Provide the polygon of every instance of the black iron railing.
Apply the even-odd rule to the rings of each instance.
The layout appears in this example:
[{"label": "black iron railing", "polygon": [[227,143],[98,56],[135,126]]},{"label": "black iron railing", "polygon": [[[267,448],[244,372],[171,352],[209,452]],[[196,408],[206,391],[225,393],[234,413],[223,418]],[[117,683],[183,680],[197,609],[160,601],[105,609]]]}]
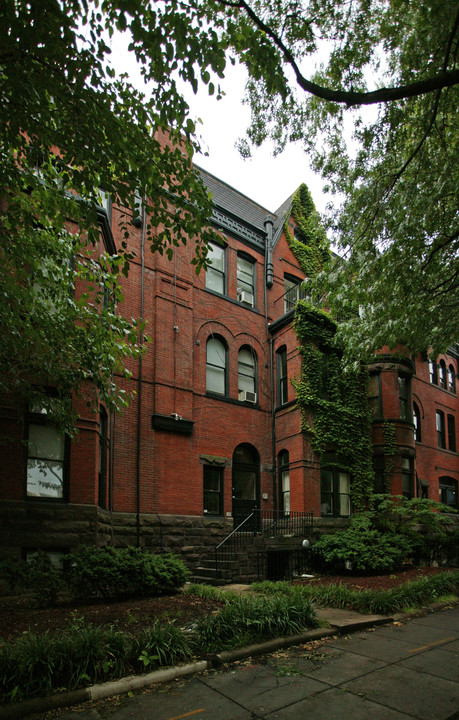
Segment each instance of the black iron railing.
[{"label": "black iron railing", "polygon": [[307,513],[294,511],[286,513],[256,509],[248,515],[238,525],[215,549],[215,566],[217,575],[221,575],[221,571],[225,564],[234,559],[234,555],[258,535],[275,538],[285,536],[301,536],[305,538],[313,531],[313,512]]}]

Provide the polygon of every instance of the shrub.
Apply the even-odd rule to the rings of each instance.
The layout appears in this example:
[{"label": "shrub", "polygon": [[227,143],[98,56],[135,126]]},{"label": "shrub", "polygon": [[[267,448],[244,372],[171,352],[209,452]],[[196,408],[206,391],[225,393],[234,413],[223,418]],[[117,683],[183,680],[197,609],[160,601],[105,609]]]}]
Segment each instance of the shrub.
[{"label": "shrub", "polygon": [[171,554],[155,555],[137,547],[117,548],[106,546],[101,548],[82,546],[69,555],[70,567],[68,576],[70,585],[75,596],[80,598],[98,595],[106,598],[124,596],[157,596],[176,592],[188,578],[189,572],[181,559]]},{"label": "shrub", "polygon": [[34,555],[27,564],[25,574],[25,580],[27,587],[29,587],[39,604],[45,606],[52,606],[56,604],[59,592],[63,589],[64,585],[63,573],[54,566],[46,552],[41,551]]},{"label": "shrub", "polygon": [[0,561],[0,580],[5,583],[10,591],[13,592],[24,587],[26,578],[27,567],[25,561],[13,558],[8,558]]},{"label": "shrub", "polygon": [[322,536],[314,546],[315,550],[319,550],[323,555],[325,561],[328,565],[337,570],[343,570],[346,562],[352,563],[352,569],[362,572],[387,572],[400,568],[406,558],[412,556],[416,548],[415,538],[391,532],[382,532],[372,527],[370,518],[364,515],[354,516],[350,526],[347,530],[330,535]]}]

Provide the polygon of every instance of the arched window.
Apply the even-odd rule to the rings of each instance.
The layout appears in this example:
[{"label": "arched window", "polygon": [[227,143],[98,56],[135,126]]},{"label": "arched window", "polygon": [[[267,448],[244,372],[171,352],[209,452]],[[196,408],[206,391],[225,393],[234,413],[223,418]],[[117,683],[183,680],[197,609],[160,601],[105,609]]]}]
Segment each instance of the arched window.
[{"label": "arched window", "polygon": [[420,411],[416,403],[413,402],[413,416],[414,432],[415,442],[421,442],[421,418]]},{"label": "arched window", "polygon": [[238,357],[238,384],[239,400],[251,402],[256,402],[257,398],[256,375],[256,356],[253,350],[248,347],[244,347],[239,350]]},{"label": "arched window", "polygon": [[453,365],[449,365],[448,372],[448,387],[449,391],[454,393],[456,392],[455,371]]},{"label": "arched window", "polygon": [[222,340],[215,336],[210,336],[207,341],[206,354],[206,391],[226,396],[227,393],[226,370],[226,355],[227,357],[226,347]]},{"label": "arched window", "polygon": [[279,512],[289,516],[290,513],[290,486],[289,463],[289,455],[288,451],[284,450],[279,453],[278,458],[279,486]]},{"label": "arched window", "polygon": [[431,360],[429,360],[429,368],[430,382],[433,384],[438,384],[437,366],[436,363]]},{"label": "arched window", "polygon": [[444,360],[442,359],[439,364],[439,384],[441,388],[447,389],[447,377],[446,364]]}]

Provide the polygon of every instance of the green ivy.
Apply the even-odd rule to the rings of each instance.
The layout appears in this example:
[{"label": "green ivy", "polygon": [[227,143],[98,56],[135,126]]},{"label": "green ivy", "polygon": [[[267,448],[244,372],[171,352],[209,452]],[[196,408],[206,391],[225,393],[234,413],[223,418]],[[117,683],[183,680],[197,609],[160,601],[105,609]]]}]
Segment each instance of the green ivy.
[{"label": "green ivy", "polygon": [[292,200],[292,214],[298,225],[294,236],[289,225],[285,222],[285,234],[290,248],[297,259],[303,271],[308,278],[316,275],[330,259],[329,243],[324,229],[307,186],[303,183],[295,193]]},{"label": "green ivy", "polygon": [[295,330],[301,343],[302,371],[300,378],[294,382],[298,403],[303,415],[303,430],[310,435],[312,446],[322,463],[324,453],[333,453],[336,459],[334,463],[327,461],[328,466],[333,464],[351,473],[351,497],[356,513],[365,510],[373,489],[374,475],[372,460],[371,423],[367,400],[368,371],[364,365],[353,371],[343,369],[341,349],[335,339],[336,324],[329,314],[313,306],[307,301],[300,301],[297,305],[295,317]]}]

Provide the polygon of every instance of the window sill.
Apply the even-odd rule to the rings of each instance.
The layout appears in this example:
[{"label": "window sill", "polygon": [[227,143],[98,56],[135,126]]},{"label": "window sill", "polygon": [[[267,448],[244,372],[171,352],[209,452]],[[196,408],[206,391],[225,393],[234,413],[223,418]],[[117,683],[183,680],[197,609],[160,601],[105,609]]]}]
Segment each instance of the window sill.
[{"label": "window sill", "polygon": [[260,410],[261,408],[259,403],[252,403],[248,401],[240,401],[237,399],[211,392],[207,390],[205,396],[209,398],[236,405],[240,407],[248,407]]},{"label": "window sill", "polygon": [[204,291],[215,297],[220,298],[233,304],[239,307],[255,313],[257,314],[261,314],[261,311],[255,306],[250,306],[235,299],[228,296],[228,295],[214,291],[208,288],[204,288]]}]

